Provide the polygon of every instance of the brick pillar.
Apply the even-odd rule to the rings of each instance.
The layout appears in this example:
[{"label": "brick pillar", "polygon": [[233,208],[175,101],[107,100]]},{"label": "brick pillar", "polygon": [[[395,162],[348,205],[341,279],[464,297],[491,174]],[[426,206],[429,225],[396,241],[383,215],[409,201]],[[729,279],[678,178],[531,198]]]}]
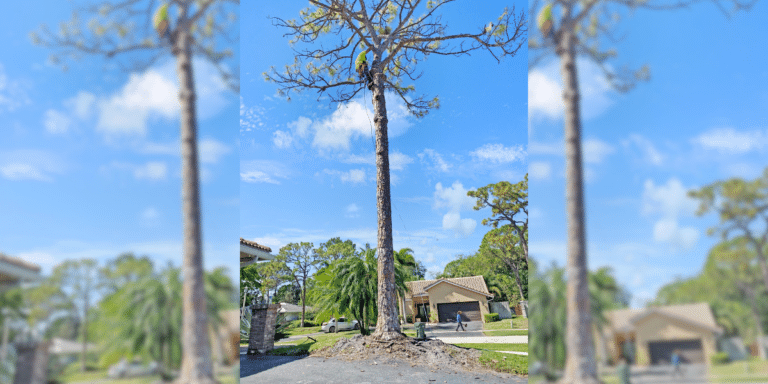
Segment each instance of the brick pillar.
[{"label": "brick pillar", "polygon": [[43,342],[31,342],[27,343],[16,343],[17,357],[14,384],[47,384],[47,379],[48,351],[49,343]]},{"label": "brick pillar", "polygon": [[260,354],[264,354],[274,348],[274,337],[277,314],[279,308],[279,304],[256,304],[251,306],[252,310],[251,326],[249,336],[249,343],[247,355]]}]

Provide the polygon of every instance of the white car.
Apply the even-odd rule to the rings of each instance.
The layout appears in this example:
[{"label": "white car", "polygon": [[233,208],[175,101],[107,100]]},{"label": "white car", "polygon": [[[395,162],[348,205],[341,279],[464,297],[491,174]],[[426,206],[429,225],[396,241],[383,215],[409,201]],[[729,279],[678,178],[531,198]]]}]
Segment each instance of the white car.
[{"label": "white car", "polygon": [[348,321],[345,317],[341,317],[338,319],[332,318],[327,322],[322,323],[321,331],[329,333],[339,331],[357,330],[361,328],[357,320]]}]

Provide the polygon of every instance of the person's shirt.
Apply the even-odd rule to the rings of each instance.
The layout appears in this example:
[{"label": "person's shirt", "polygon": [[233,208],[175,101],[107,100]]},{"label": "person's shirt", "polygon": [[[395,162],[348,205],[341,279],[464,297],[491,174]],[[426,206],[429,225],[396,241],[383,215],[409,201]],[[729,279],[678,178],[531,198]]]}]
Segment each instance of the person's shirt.
[{"label": "person's shirt", "polygon": [[672,356],[672,363],[676,365],[679,364],[679,355],[677,353],[673,353]]},{"label": "person's shirt", "polygon": [[457,321],[457,322],[461,322],[461,315],[459,314],[458,313],[456,317]]}]

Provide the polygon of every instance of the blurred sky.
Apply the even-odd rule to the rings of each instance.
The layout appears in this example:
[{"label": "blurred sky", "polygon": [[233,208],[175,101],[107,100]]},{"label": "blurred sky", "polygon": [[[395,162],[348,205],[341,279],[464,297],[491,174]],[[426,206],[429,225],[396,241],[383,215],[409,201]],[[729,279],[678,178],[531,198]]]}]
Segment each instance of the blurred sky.
[{"label": "blurred sky", "polygon": [[[313,242],[315,246],[333,237],[353,240],[360,248],[367,242],[376,247],[376,177],[370,92],[344,105],[335,105],[311,91],[293,97],[290,102],[276,95],[277,85],[264,81],[262,74],[272,66],[279,68],[294,61],[284,30],[274,27],[268,16],[296,19],[307,1],[268,2],[247,0],[241,2],[242,83],[240,113],[241,236],[272,248],[274,255],[289,242]],[[473,211],[474,201],[466,195],[466,191],[504,180],[515,183],[523,179],[527,168],[527,96],[526,92],[527,54],[524,46],[516,57],[503,59],[499,64],[488,52],[478,51],[464,57],[430,57],[417,68],[424,75],[414,83],[418,94],[440,97],[441,107],[420,120],[408,115],[401,100],[388,96],[389,144],[392,181],[392,221],[395,250],[409,246],[428,269],[428,277],[439,272],[458,254],[470,254],[478,250],[483,235],[490,229],[481,224],[482,219],[490,216],[490,210]],[[517,12],[528,7],[524,1],[485,1],[453,3],[445,7],[442,15],[450,33],[475,32],[500,15],[506,6],[517,5]]]},{"label": "blurred sky", "polygon": [[[707,236],[706,229],[718,223],[714,214],[696,218],[697,203],[686,196],[688,190],[731,177],[756,178],[768,164],[768,111],[764,107],[768,101],[766,54],[763,48],[768,40],[765,27],[768,4],[760,2],[749,12],[728,18],[713,4],[707,2],[682,10],[625,12],[617,30],[622,40],[615,44],[619,57],[611,62],[612,67],[650,65],[652,78],[627,94],[617,94],[608,87],[596,67],[585,60],[579,61],[578,66],[582,97],[586,209],[589,269],[612,265],[620,282],[628,287],[634,296],[632,304],[638,306],[655,297],[658,288],[678,277],[689,277],[700,273],[709,250],[720,238]],[[563,141],[563,113],[560,90],[560,76],[557,61],[548,61],[529,72],[529,104],[530,202],[531,206],[530,253],[545,267],[553,262],[565,265],[566,234]]]},{"label": "blurred sky", "polygon": [[[0,35],[4,41],[0,56],[0,236],[0,251],[41,265],[45,275],[61,260],[88,257],[103,261],[127,252],[151,256],[160,267],[169,260],[180,266],[182,243],[180,133],[175,65],[170,55],[146,70],[127,72],[100,57],[90,56],[70,64],[67,72],[48,63],[49,49],[32,45],[28,35],[44,22],[57,31],[59,22],[69,20],[73,3],[62,1],[5,2],[0,18]],[[194,61],[198,99],[204,256],[206,269],[225,265],[236,282],[238,274],[236,235],[239,227],[239,200],[237,134],[237,95],[225,88],[214,68],[202,61]],[[231,47],[238,54],[237,44]]]}]

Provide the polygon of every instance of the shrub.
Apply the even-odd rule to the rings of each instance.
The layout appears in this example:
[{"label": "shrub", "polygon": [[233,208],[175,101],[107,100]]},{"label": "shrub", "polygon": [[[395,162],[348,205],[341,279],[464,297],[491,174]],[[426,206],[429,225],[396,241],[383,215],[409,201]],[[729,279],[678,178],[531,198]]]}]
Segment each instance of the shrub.
[{"label": "shrub", "polygon": [[406,322],[411,323],[413,323],[413,315],[407,315],[406,318]]},{"label": "shrub", "polygon": [[438,316],[436,312],[435,314],[434,312],[430,314],[430,322],[435,323],[439,322]]},{"label": "shrub", "polygon": [[490,313],[484,315],[484,319],[486,323],[500,321],[500,317],[498,313]]},{"label": "shrub", "polygon": [[721,365],[726,364],[730,362],[730,358],[728,354],[725,352],[720,352],[713,354],[711,357],[711,361],[713,365]]}]

